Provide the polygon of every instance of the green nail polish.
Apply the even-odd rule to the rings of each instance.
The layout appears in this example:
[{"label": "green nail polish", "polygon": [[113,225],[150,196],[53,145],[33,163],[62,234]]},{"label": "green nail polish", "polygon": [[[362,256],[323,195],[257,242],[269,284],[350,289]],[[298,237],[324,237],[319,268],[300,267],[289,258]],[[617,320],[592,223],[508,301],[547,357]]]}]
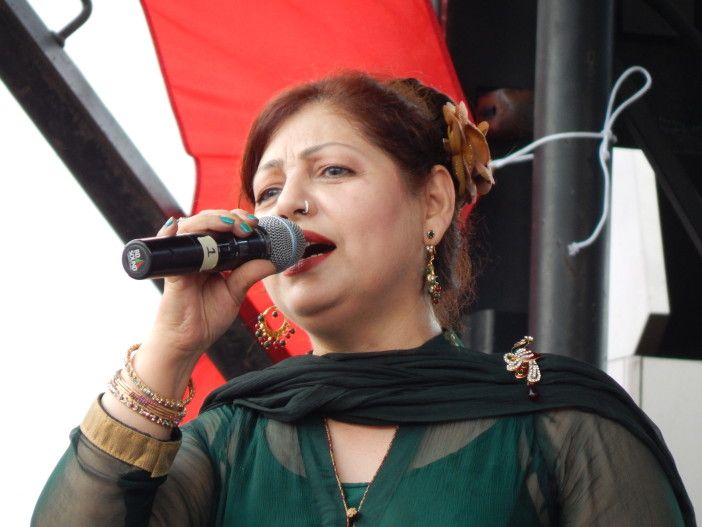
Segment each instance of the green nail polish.
[{"label": "green nail polish", "polygon": [[253,214],[247,214],[247,217],[250,219],[255,220],[258,218]]},{"label": "green nail polish", "polygon": [[252,232],[252,230],[250,226],[246,223],[245,222],[241,222],[240,227],[241,225],[241,229],[245,232],[248,233]]},{"label": "green nail polish", "polygon": [[220,216],[220,220],[224,223],[230,225],[234,224],[235,222],[235,220],[231,218],[224,216]]},{"label": "green nail polish", "polygon": [[173,224],[175,218],[171,217],[165,222],[164,227],[168,227]]}]

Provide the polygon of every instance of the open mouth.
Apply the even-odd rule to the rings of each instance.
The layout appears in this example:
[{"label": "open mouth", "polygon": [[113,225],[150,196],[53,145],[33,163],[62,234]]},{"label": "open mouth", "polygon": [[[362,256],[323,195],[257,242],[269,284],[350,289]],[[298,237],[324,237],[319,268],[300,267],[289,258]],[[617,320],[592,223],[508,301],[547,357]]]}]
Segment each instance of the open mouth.
[{"label": "open mouth", "polygon": [[335,249],[335,247],[333,244],[323,243],[310,243],[308,242],[305,248],[302,258],[303,259],[328,253]]},{"label": "open mouth", "polygon": [[319,265],[336,249],[336,245],[328,239],[312,231],[303,231],[306,242],[306,246],[301,259],[293,266],[284,271],[284,276],[292,276],[307,272]]},{"label": "open mouth", "polygon": [[326,254],[334,250],[336,247],[334,243],[319,234],[312,231],[304,231],[304,234],[306,242],[306,246],[302,258],[303,259]]}]

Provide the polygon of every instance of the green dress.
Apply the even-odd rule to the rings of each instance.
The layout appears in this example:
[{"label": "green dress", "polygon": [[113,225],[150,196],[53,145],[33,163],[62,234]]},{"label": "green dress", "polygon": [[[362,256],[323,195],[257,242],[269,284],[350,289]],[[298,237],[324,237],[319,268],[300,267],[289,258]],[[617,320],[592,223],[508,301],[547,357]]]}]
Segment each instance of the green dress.
[{"label": "green dress", "polygon": [[[533,412],[426,423],[401,423],[395,440],[368,492],[355,525],[359,527],[422,526],[495,526],[580,525],[597,526],[686,525],[679,502],[659,460],[643,442],[617,421],[577,408],[552,408]],[[166,526],[347,526],[342,499],[332,466],[322,415],[313,412],[292,422],[264,417],[264,413],[238,404],[218,404],[175,433],[173,442],[160,442],[113,422],[96,403],[82,426],[71,434],[71,445],[47,483],[34,512],[33,526],[161,525]],[[344,484],[347,502],[357,504],[366,490],[365,481]],[[172,462],[166,446],[176,453]],[[695,525],[693,516],[686,524]]]}]

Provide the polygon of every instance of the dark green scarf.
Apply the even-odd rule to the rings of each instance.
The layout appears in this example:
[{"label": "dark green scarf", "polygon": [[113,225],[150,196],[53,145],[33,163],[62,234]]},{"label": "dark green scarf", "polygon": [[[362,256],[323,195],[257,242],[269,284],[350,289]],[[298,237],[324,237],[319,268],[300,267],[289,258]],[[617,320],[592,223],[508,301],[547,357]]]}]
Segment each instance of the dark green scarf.
[{"label": "dark green scarf", "polygon": [[650,448],[660,462],[674,489],[687,525],[695,525],[694,512],[671,455],[658,429],[621,387],[602,371],[583,362],[555,355],[545,355],[538,361],[543,377],[538,384],[538,400],[528,399],[526,383],[507,371],[502,356],[479,353],[453,346],[440,335],[417,348],[409,350],[355,353],[335,353],[322,356],[306,355],[289,358],[261,371],[251,372],[234,379],[210,394],[203,405],[202,412],[224,404],[233,404],[252,409],[271,419],[287,422],[296,422],[307,416],[322,415],[343,421],[362,424],[423,424],[530,413],[559,408],[579,408],[618,422]]}]

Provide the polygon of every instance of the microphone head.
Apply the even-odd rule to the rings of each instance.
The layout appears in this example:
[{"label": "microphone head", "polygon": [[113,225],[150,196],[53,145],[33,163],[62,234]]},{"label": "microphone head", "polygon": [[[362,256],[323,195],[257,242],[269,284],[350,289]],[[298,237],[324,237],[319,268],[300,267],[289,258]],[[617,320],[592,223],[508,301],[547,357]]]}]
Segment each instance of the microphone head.
[{"label": "microphone head", "polygon": [[298,225],[291,221],[277,216],[266,216],[259,218],[258,225],[266,231],[270,239],[270,244],[271,252],[270,259],[276,267],[276,271],[280,272],[292,266],[300,260],[305,250],[306,242],[302,229]]}]

